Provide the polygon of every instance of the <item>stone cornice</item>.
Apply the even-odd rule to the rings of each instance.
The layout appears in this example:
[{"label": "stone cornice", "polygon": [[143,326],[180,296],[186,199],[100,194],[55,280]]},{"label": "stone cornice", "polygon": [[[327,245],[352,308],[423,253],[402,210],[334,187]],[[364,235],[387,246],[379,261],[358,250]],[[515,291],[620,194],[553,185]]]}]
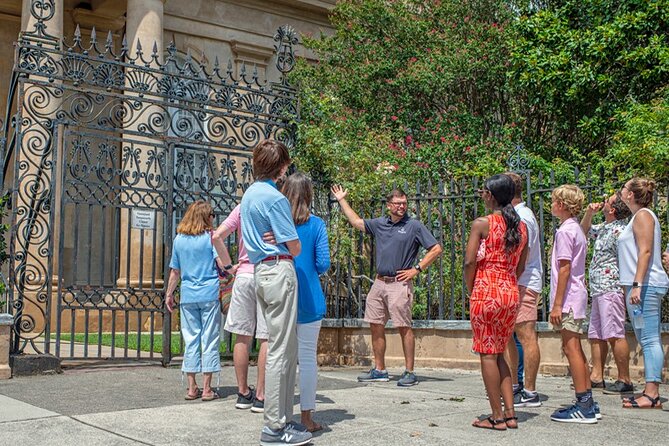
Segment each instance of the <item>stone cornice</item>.
[{"label": "stone cornice", "polygon": [[[330,3],[330,0],[321,1],[315,0],[274,0],[270,2],[263,0],[218,0],[218,1],[260,11],[267,12],[295,20],[298,20],[322,26],[331,27],[328,17],[329,12],[334,6],[334,0],[332,0],[331,7],[325,7],[325,5]],[[296,10],[306,13],[298,16],[295,14]]]},{"label": "stone cornice", "polygon": [[269,47],[232,40],[230,43],[232,51],[234,55],[234,59],[236,63],[243,62],[249,67],[255,65],[262,68],[266,68],[274,54],[273,48]]},{"label": "stone cornice", "polygon": [[75,8],[72,12],[72,16],[75,24],[79,24],[83,29],[91,29],[94,25],[96,29],[104,31],[111,30],[112,32],[116,32],[122,29],[126,25],[125,17],[122,15],[118,17],[109,17],[97,14],[89,10],[79,8]]}]

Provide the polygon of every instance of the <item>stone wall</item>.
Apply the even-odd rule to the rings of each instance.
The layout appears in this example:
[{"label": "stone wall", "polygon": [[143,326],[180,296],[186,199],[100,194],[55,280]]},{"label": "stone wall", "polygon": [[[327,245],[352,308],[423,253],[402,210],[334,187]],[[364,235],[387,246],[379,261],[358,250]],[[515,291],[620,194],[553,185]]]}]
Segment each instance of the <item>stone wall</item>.
[{"label": "stone wall", "polygon": [[[470,369],[477,370],[481,367],[478,356],[471,352],[471,329],[468,321],[414,321],[414,330],[416,341],[416,369],[424,367]],[[318,356],[320,365],[342,365],[371,366],[373,362],[370,331],[367,324],[361,321],[325,320],[320,334]],[[568,371],[568,363],[561,349],[561,342],[559,333],[549,329],[546,323],[539,323],[538,330],[541,358],[539,373],[549,375],[566,375]],[[386,332],[387,336],[386,365],[390,368],[400,368],[405,365],[400,337],[396,329],[389,328]],[[630,347],[630,373],[634,381],[643,381],[643,355],[633,332],[627,331],[627,337]],[[662,335],[662,344],[665,351],[664,380],[669,383],[669,327],[665,326]],[[617,370],[610,352],[605,365],[605,375],[615,378]],[[588,341],[584,337],[582,344],[587,357],[591,357]]]}]

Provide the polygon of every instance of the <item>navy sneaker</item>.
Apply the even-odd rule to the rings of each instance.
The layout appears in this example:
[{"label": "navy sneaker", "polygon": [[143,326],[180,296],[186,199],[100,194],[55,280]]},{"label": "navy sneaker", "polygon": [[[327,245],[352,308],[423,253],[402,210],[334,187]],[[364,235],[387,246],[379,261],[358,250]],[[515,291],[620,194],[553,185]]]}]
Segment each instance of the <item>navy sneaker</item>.
[{"label": "navy sneaker", "polygon": [[578,405],[574,404],[573,406],[555,411],[551,416],[551,420],[559,422],[585,424],[596,424],[597,422],[594,405],[589,409],[581,409]]},{"label": "navy sneaker", "polygon": [[389,376],[387,371],[380,371],[372,367],[369,372],[361,374],[356,378],[360,382],[389,382]]},{"label": "navy sneaker", "polygon": [[599,404],[596,402],[593,403],[593,408],[597,420],[601,420],[602,418],[602,416]]},{"label": "navy sneaker", "polygon": [[260,400],[256,398],[253,403],[252,407],[251,408],[251,412],[258,413],[264,413],[264,400]]},{"label": "navy sneaker", "polygon": [[248,409],[252,407],[255,399],[255,392],[253,388],[249,388],[249,391],[247,395],[243,395],[240,393],[237,394],[238,396],[235,406],[238,409]]},{"label": "navy sneaker", "polygon": [[405,370],[399,379],[397,385],[401,387],[409,387],[418,384],[418,381],[416,376],[414,372],[411,372],[407,370]]}]

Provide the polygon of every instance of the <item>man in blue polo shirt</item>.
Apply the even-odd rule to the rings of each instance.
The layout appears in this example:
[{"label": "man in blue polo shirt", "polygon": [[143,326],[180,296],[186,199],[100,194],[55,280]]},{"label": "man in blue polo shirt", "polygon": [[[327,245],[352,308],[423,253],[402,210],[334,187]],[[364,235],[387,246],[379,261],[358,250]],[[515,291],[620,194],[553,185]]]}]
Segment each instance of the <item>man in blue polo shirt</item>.
[{"label": "man in blue polo shirt", "polygon": [[[288,150],[284,144],[273,140],[264,140],[255,147],[253,153],[253,172],[256,181],[246,190],[241,202],[242,236],[250,261],[254,266],[254,277],[257,297],[265,318],[269,335],[266,374],[264,413],[265,425],[261,431],[260,445],[302,445],[308,443],[312,436],[303,426],[292,422],[293,406],[297,359],[297,281],[293,258],[300,253],[301,247],[288,200],[277,190],[276,181],[284,176],[291,162]],[[277,244],[269,244],[263,240],[263,234],[272,231]]]},{"label": "man in blue polo shirt", "polygon": [[[347,191],[336,184],[332,189],[332,193],[339,203],[343,212],[353,227],[369,234],[376,239],[376,279],[366,298],[364,320],[370,324],[375,365],[369,372],[357,377],[360,382],[388,381],[389,377],[385,367],[385,325],[390,317],[400,334],[405,358],[405,370],[398,381],[398,386],[406,387],[415,385],[418,381],[414,371],[415,340],[412,328],[412,312],[413,294],[412,279],[434,262],[442,252],[442,248],[428,229],[420,222],[406,215],[408,203],[406,194],[401,189],[393,189],[387,197],[388,216],[374,219],[361,219],[346,201]],[[416,263],[418,252],[421,246],[428,250],[424,258]]]}]

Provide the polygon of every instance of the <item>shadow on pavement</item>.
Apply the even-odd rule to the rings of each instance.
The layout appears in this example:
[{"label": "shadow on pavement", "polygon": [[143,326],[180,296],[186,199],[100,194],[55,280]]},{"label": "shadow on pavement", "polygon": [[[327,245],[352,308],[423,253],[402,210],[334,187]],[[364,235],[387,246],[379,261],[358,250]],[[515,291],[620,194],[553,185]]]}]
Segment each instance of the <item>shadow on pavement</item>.
[{"label": "shadow on pavement", "polygon": [[319,410],[314,413],[314,420],[323,425],[324,429],[321,431],[314,433],[314,437],[318,437],[331,431],[331,426],[343,421],[347,421],[355,419],[355,415],[350,413],[346,410],[342,409],[327,409],[325,410]]},{"label": "shadow on pavement", "polygon": [[226,386],[215,387],[216,394],[217,393],[220,398],[226,398],[230,396],[235,396],[237,395],[238,387]]}]

